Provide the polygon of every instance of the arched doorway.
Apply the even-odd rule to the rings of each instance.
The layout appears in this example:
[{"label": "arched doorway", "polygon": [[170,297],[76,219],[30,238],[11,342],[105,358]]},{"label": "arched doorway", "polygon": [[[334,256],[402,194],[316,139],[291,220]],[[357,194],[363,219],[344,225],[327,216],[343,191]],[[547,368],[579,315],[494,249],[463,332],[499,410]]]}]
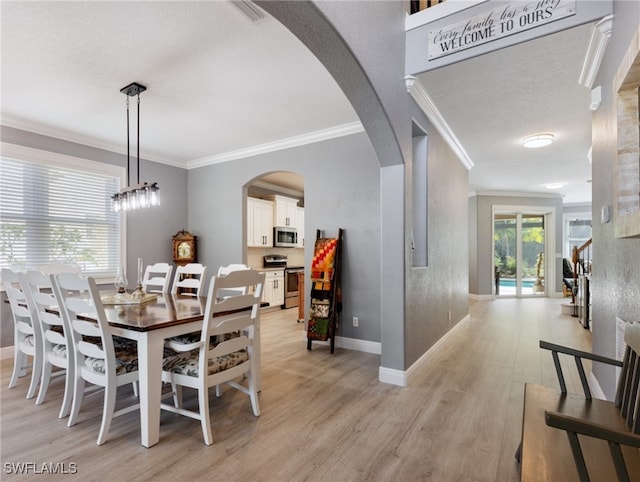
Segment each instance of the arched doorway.
[{"label": "arched doorway", "polygon": [[[383,19],[404,18],[404,6],[402,2],[380,2],[366,8],[358,7],[358,3],[339,2],[339,8],[332,2],[317,4],[313,2],[280,2],[256,1],[259,5],[296,35],[323,64],[338,83],[358,114],[377,156],[380,167],[380,204],[385,207],[380,212],[381,250],[380,289],[381,379],[393,379],[397,371],[405,369],[405,242],[398,242],[398,232],[404,237],[404,153],[411,153],[411,133],[403,78],[405,38],[403,28],[399,34],[395,27],[390,27]],[[350,22],[350,15],[358,15],[358,22]]]},{"label": "arched doorway", "polygon": [[[269,308],[297,309],[300,304],[297,272],[304,272],[305,207],[304,186],[304,176],[290,171],[277,171],[267,173],[254,179],[245,186],[246,204],[244,225],[246,226],[243,258],[248,266],[260,270],[265,270],[267,277],[263,301],[269,303]],[[290,235],[291,239],[281,239]]]}]

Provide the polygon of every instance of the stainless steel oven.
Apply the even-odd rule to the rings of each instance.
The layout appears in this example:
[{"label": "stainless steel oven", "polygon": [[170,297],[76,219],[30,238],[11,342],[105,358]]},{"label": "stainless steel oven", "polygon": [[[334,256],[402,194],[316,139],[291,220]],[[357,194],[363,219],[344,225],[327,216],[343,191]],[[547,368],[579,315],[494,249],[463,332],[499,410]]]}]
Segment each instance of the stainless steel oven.
[{"label": "stainless steel oven", "polygon": [[285,269],[285,309],[295,307],[299,305],[298,298],[299,294],[298,277],[298,273],[304,273],[304,267],[292,267]]}]

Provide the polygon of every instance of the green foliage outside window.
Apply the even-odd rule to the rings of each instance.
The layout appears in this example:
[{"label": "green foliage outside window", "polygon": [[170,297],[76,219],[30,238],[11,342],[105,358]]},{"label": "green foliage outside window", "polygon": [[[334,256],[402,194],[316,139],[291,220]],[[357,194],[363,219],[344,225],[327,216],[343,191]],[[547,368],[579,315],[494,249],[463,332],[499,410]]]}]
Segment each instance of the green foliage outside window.
[{"label": "green foliage outside window", "polygon": [[17,268],[22,267],[21,264],[24,264],[24,260],[19,258],[15,251],[15,247],[23,243],[25,239],[25,228],[23,225],[11,223],[0,223],[0,259],[6,262],[8,266],[12,266]]},{"label": "green foliage outside window", "polygon": [[[496,220],[494,232],[494,266],[498,266],[501,277],[516,277],[516,225],[515,218]],[[525,226],[522,231],[522,278],[536,278],[538,273],[538,257],[544,248],[544,227],[541,221],[538,227],[535,218],[525,220]],[[540,268],[540,275],[544,277],[544,264]]]},{"label": "green foliage outside window", "polygon": [[95,262],[95,256],[94,249],[82,245],[86,236],[82,234],[81,230],[77,228],[73,228],[66,226],[58,226],[51,231],[50,255],[52,260],[71,262],[81,264],[88,262]]}]

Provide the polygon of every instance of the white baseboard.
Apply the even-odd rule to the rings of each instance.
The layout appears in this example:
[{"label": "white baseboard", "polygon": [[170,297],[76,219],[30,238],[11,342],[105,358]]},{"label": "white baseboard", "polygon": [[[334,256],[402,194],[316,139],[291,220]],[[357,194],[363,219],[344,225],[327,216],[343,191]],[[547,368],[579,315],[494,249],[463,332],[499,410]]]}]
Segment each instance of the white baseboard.
[{"label": "white baseboard", "polygon": [[[335,338],[335,346],[341,348],[375,354],[380,355],[381,353],[381,344],[382,343],[337,336]],[[329,346],[331,341],[314,340],[313,343]],[[303,339],[307,342],[307,334],[305,330],[303,334]]]},{"label": "white baseboard", "polygon": [[381,353],[381,342],[374,342],[365,340],[355,339],[344,337],[336,336],[335,344],[338,347],[358,351],[380,355]]},{"label": "white baseboard", "polygon": [[588,374],[588,383],[593,397],[599,399],[606,400],[607,398],[602,389],[595,375],[591,371]]},{"label": "white baseboard", "polygon": [[407,375],[406,371],[388,368],[380,366],[379,369],[379,382],[405,387],[408,385]]},{"label": "white baseboard", "polygon": [[480,301],[490,301],[494,299],[494,295],[488,294],[490,295],[482,295],[470,293],[469,296],[470,299]]},{"label": "white baseboard", "polygon": [[450,336],[454,333],[466,322],[470,321],[470,316],[468,313],[464,318],[457,323],[435,343],[417,360],[408,368],[407,373],[408,382],[410,383],[411,376],[419,369],[434,352],[438,350],[441,345],[445,343]]},{"label": "white baseboard", "polygon": [[379,367],[379,381],[381,382],[395,385],[405,387],[409,385],[411,377],[440,346],[465,322],[470,320],[470,315],[468,314],[446,333],[415,362],[406,370],[400,370],[383,367]]}]

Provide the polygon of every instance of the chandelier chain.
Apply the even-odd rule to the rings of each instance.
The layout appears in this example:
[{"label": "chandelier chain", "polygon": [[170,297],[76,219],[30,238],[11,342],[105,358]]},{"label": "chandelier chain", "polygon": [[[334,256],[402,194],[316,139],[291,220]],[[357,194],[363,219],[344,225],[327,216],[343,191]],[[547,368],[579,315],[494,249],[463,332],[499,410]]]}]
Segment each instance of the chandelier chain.
[{"label": "chandelier chain", "polygon": [[[134,82],[119,90],[127,96],[126,102],[127,132],[127,163],[126,172],[127,186],[111,196],[113,211],[126,211],[153,206],[157,206],[160,204],[159,195],[159,186],[157,182],[150,183],[144,182],[140,183],[140,102],[141,104],[140,94],[146,90],[145,86]],[[137,153],[137,184],[132,187],[130,181],[131,177],[130,128],[130,97],[137,96],[137,141],[136,145]]]}]

